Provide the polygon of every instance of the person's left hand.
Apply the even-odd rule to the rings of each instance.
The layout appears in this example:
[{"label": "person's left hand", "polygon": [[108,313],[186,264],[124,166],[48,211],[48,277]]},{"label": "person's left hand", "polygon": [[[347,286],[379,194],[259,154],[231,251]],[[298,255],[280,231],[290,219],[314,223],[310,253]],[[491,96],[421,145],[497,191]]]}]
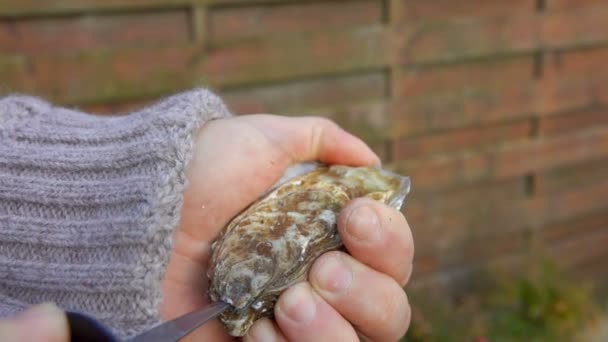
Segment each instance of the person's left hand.
[{"label": "person's left hand", "polygon": [[[379,164],[379,159],[365,144],[328,120],[319,118],[291,118],[268,115],[248,115],[208,122],[199,133],[189,171],[189,186],[185,194],[181,225],[175,235],[173,252],[162,284],[164,298],[160,308],[163,319],[171,319],[208,304],[206,270],[210,255],[210,246],[221,230],[234,216],[254,201],[279,179],[288,166],[296,162],[317,160],[330,164],[341,164],[357,166]],[[322,255],[314,264],[309,274],[309,280],[293,286],[281,295],[275,307],[275,320],[262,319],[255,323],[243,340],[248,341],[320,341],[397,340],[407,331],[411,312],[403,288],[412,270],[413,246],[411,232],[405,219],[399,211],[369,199],[356,199],[344,208],[339,216],[338,227],[342,239],[349,253],[331,252]],[[232,341],[220,323],[216,320],[205,325],[188,337],[192,340]]]},{"label": "person's left hand", "polygon": [[44,303],[29,308],[12,317],[0,320],[0,341],[5,342],[20,342],[24,341],[35,342],[69,342],[70,336],[68,321],[64,312],[53,303]]}]

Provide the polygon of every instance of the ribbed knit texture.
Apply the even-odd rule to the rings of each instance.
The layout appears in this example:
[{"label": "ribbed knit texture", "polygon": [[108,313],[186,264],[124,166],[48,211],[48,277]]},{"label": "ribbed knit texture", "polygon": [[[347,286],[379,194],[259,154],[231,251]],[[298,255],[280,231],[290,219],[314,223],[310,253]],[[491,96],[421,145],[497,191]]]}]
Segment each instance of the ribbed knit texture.
[{"label": "ribbed knit texture", "polygon": [[170,97],[146,109],[124,116],[102,117],[53,106],[41,99],[25,96],[11,96],[0,99],[0,317],[11,315],[33,304],[48,301],[56,302],[62,308],[91,314],[110,326],[122,337],[132,336],[159,322],[160,284],[172,247],[172,236],[179,223],[186,168],[192,154],[193,135],[198,127],[210,119],[226,117],[230,114],[220,99],[207,90],[198,89]]}]

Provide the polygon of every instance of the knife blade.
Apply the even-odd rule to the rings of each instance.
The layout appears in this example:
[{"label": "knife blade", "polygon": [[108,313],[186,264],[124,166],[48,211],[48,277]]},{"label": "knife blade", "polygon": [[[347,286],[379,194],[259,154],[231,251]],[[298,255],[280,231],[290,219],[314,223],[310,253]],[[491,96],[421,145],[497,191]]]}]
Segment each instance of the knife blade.
[{"label": "knife blade", "polygon": [[203,324],[216,317],[229,308],[229,304],[222,302],[216,302],[202,309],[186,314],[175,319],[161,324],[147,331],[126,341],[128,342],[169,342],[178,341]]},{"label": "knife blade", "polygon": [[67,319],[69,324],[71,341],[76,342],[148,342],[175,342],[180,340],[205,323],[216,317],[231,306],[223,302],[215,302],[201,309],[191,312],[172,320],[160,324],[138,335],[124,341],[119,340],[109,328],[96,319],[88,315],[82,313],[71,311],[66,312]]}]

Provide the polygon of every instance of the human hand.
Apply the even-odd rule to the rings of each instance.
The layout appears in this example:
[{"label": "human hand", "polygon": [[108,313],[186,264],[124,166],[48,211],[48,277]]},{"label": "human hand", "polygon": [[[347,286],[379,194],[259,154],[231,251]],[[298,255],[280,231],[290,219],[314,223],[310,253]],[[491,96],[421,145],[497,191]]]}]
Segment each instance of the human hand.
[{"label": "human hand", "polygon": [[40,342],[69,342],[69,328],[67,319],[63,311],[52,304],[42,304],[28,309],[9,319],[0,320],[0,341],[7,342],[19,342],[23,341]]},{"label": "human hand", "polygon": [[[210,255],[210,246],[221,230],[233,217],[255,200],[280,178],[289,165],[303,161],[318,160],[329,164],[366,165],[379,164],[379,159],[365,144],[327,120],[318,118],[290,118],[268,115],[248,115],[208,122],[199,133],[188,175],[189,185],[185,195],[181,224],[174,238],[174,247],[162,285],[164,298],[160,308],[163,319],[170,319],[208,304],[206,270]],[[296,285],[281,296],[275,308],[276,323],[266,319],[258,321],[243,340],[249,341],[275,339],[302,340],[358,340],[357,335],[375,340],[395,340],[405,333],[409,320],[409,306],[402,288],[410,274],[413,249],[410,231],[404,218],[398,211],[371,200],[359,199],[349,204],[341,213],[338,226],[342,238],[351,255],[335,252],[324,254],[312,267],[308,282]],[[189,336],[193,340],[232,340],[217,320],[207,324]],[[331,260],[339,260],[351,273],[352,285],[343,292],[327,290],[327,283],[331,289],[345,281],[325,278],[327,267],[333,276],[342,274]],[[355,232],[374,231],[378,232],[376,242],[364,242]],[[364,215],[350,215],[353,210],[365,207],[378,215],[376,221]],[[306,322],[293,321],[294,313],[300,313],[300,318],[307,311],[313,319]]]}]

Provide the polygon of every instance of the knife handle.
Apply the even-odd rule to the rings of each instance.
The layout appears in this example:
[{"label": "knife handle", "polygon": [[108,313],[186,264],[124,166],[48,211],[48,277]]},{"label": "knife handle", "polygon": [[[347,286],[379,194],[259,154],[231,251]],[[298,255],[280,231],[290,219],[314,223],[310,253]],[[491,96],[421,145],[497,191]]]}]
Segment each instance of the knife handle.
[{"label": "knife handle", "polygon": [[68,311],[66,314],[69,326],[71,342],[121,342],[110,329],[102,324],[102,323],[91,317],[82,313],[72,311]]}]

